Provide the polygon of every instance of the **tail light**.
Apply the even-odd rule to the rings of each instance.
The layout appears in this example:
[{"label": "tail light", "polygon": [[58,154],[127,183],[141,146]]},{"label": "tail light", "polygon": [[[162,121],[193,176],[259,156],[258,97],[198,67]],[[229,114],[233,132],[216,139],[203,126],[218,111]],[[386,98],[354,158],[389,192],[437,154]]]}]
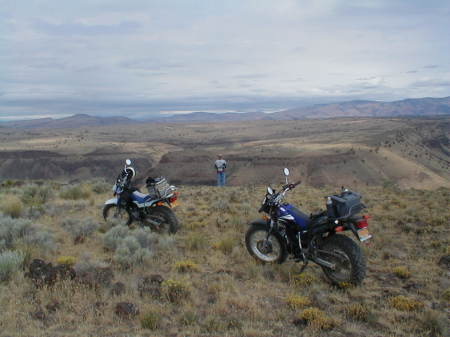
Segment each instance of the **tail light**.
[{"label": "tail light", "polygon": [[174,192],[173,196],[169,198],[169,202],[172,203],[173,203],[177,200],[179,193],[180,192]]},{"label": "tail light", "polygon": [[360,229],[368,227],[368,219],[371,218],[367,215],[363,215],[361,219],[357,221],[357,228]]}]

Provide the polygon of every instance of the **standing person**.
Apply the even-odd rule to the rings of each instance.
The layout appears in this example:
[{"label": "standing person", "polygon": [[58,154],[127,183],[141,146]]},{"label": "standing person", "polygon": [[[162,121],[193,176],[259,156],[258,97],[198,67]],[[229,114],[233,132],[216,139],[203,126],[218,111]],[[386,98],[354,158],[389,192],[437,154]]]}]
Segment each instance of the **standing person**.
[{"label": "standing person", "polygon": [[225,170],[227,165],[226,161],[223,159],[222,155],[219,154],[214,166],[215,166],[217,174],[217,186],[225,186],[226,180]]}]

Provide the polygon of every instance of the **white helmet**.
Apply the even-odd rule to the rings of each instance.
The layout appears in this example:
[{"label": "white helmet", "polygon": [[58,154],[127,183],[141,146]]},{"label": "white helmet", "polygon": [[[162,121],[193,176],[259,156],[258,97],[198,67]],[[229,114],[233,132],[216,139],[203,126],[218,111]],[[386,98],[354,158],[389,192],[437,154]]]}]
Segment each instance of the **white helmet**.
[{"label": "white helmet", "polygon": [[130,166],[126,168],[125,171],[129,176],[130,179],[134,177],[135,175],[135,171],[133,167]]}]

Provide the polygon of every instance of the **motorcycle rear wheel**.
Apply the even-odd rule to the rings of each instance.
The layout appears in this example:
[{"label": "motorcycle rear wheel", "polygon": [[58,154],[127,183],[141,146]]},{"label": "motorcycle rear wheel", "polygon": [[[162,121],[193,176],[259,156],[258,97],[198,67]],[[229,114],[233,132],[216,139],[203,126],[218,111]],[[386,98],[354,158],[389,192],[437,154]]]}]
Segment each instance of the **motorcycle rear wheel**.
[{"label": "motorcycle rear wheel", "polygon": [[179,230],[180,225],[176,216],[174,212],[169,208],[165,206],[158,206],[152,207],[148,212],[150,213],[146,217],[153,221],[160,223],[156,227],[155,225],[146,223],[144,218],[144,226],[148,226],[153,231],[163,234],[174,234]]},{"label": "motorcycle rear wheel", "polygon": [[321,254],[321,258],[335,264],[336,266],[335,270],[326,267],[322,267],[325,276],[334,284],[340,286],[346,283],[357,285],[361,284],[366,275],[366,265],[364,257],[360,248],[353,240],[346,236],[342,235],[334,235],[324,241],[320,249],[329,252],[334,255]]},{"label": "motorcycle rear wheel", "polygon": [[282,237],[277,233],[272,233],[267,240],[268,230],[266,226],[261,224],[252,224],[248,230],[245,237],[245,242],[248,252],[256,259],[264,263],[282,263],[286,260],[288,253]]}]

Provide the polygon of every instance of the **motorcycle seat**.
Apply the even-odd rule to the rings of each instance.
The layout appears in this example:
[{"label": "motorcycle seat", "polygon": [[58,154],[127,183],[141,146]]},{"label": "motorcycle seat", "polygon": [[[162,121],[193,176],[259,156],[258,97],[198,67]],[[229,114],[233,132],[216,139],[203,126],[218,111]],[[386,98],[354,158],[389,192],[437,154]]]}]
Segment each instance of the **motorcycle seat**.
[{"label": "motorcycle seat", "polygon": [[151,199],[151,195],[145,194],[142,193],[138,191],[134,191],[132,194],[133,200],[140,202],[138,203],[143,203]]}]

